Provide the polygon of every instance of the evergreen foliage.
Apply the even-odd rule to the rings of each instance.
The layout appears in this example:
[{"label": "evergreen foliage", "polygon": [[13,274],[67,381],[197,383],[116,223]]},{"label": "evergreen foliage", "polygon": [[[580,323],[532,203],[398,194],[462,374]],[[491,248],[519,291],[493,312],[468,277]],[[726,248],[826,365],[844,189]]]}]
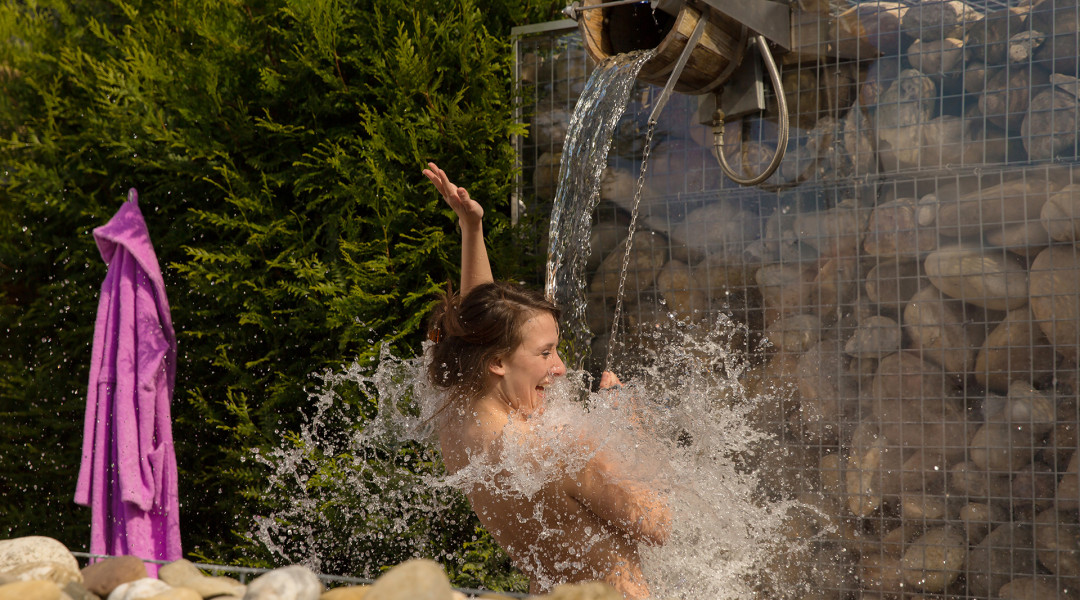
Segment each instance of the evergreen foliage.
[{"label": "evergreen foliage", "polygon": [[[310,373],[375,356],[383,343],[405,356],[418,351],[425,316],[446,281],[455,279],[459,248],[453,217],[419,173],[426,160],[436,160],[484,202],[497,274],[528,278],[536,263],[521,252],[535,232],[509,228],[507,214],[514,159],[508,138],[524,129],[514,121],[509,27],[553,18],[562,3],[540,0],[507,0],[492,6],[481,0],[81,0],[0,3],[0,322],[5,340],[0,357],[0,537],[49,534],[76,550],[87,547],[89,510],[73,505],[94,320],[104,268],[90,232],[110,219],[130,187],[135,187],[163,270],[179,342],[178,380],[173,409],[179,466],[185,550],[194,558],[254,563],[266,560],[238,542],[251,517],[268,511],[260,497],[266,474],[249,456],[252,448],[276,447],[298,426]],[[513,585],[512,574],[484,570],[501,561],[486,535],[473,540],[472,524],[463,528],[477,562],[463,580],[472,585]],[[368,416],[375,410],[372,399],[357,398]]]}]

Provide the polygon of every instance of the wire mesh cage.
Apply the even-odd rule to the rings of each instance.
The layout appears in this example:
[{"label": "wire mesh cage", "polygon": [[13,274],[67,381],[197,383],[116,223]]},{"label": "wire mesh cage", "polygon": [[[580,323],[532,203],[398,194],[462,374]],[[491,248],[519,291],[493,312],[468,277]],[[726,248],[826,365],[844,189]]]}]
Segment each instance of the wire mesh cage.
[{"label": "wire mesh cage", "polygon": [[[772,400],[753,416],[786,450],[775,472],[775,492],[797,496],[812,508],[790,531],[814,541],[811,551],[790,561],[814,592],[772,591],[774,597],[855,598],[1069,598],[1080,594],[1080,449],[1078,394],[1080,387],[1080,78],[1080,10],[1076,2],[976,3],[937,0],[926,2],[801,3],[793,9],[792,50],[780,59],[792,133],[780,168],[762,186],[742,188],[723,177],[702,98],[676,94],[661,115],[644,182],[632,268],[625,292],[625,335],[632,337],[662,321],[698,322],[729,314],[749,332],[740,342],[754,365],[742,377],[747,388]],[[549,211],[558,175],[560,144],[576,98],[592,69],[575,29],[567,24],[519,33],[515,41],[530,133],[521,143],[521,204],[528,213]],[[642,156],[645,119],[659,89],[639,82],[613,140],[595,214],[589,265],[589,320],[596,357],[606,350],[617,267]],[[762,114],[727,122],[721,131],[727,160],[737,169],[756,173],[776,149],[775,96]]]}]

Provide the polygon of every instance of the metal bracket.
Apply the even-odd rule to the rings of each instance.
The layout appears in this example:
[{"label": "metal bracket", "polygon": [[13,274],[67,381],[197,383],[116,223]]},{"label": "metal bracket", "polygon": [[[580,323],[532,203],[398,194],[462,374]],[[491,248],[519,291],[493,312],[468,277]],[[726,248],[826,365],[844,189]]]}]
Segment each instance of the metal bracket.
[{"label": "metal bracket", "polygon": [[697,0],[747,27],[752,31],[761,35],[774,44],[786,51],[791,49],[791,25],[790,20],[791,10],[790,5],[784,2],[776,2],[769,0]]},{"label": "metal bracket", "polygon": [[718,101],[727,120],[731,121],[747,115],[756,115],[766,111],[765,90],[765,75],[756,44],[751,44],[742,62],[724,85],[721,93],[706,94],[699,97],[697,113],[697,122],[704,125],[709,125],[713,123]]}]

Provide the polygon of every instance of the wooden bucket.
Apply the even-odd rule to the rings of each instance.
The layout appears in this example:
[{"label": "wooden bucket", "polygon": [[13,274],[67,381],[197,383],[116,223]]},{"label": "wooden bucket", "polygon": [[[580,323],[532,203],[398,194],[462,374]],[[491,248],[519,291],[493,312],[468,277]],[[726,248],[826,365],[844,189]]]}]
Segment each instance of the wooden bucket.
[{"label": "wooden bucket", "polygon": [[[686,2],[675,17],[657,11],[655,20],[648,5],[625,5],[608,8],[580,11],[579,25],[586,50],[593,60],[598,63],[621,52],[654,48],[656,53],[641,69],[637,79],[659,86],[666,85],[669,75],[685,49],[688,39],[701,19],[706,18],[707,22],[701,38],[689,57],[687,64],[674,89],[683,94],[704,94],[714,91],[725,82],[742,60],[746,45],[747,30],[743,25],[706,7],[698,8]],[[582,7],[601,5],[605,0],[583,0]]]}]

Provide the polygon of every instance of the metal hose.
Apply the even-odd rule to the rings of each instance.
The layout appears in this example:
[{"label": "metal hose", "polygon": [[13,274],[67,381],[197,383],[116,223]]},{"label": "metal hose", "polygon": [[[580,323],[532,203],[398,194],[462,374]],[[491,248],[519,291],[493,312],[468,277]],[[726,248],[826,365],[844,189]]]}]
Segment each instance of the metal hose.
[{"label": "metal hose", "polygon": [[757,34],[753,39],[758,46],[763,60],[769,73],[777,97],[779,117],[778,122],[778,145],[770,163],[763,173],[751,178],[744,178],[738,175],[727,162],[724,152],[724,114],[717,101],[718,106],[714,122],[714,146],[721,168],[726,176],[736,183],[745,186],[753,186],[762,183],[775,172],[785,155],[789,136],[789,119],[788,108],[780,79],[779,71],[763,35]]}]

